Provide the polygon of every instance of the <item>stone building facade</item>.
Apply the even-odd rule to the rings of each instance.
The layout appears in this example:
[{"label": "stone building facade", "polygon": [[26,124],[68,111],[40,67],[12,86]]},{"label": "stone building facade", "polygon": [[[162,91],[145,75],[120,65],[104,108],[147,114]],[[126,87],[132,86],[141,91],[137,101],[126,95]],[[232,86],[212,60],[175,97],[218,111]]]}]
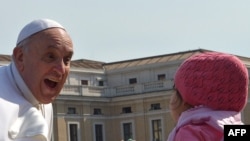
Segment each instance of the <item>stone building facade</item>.
[{"label": "stone building facade", "polygon": [[[128,141],[129,139],[137,141],[165,141],[169,133],[174,127],[174,123],[171,118],[168,106],[170,97],[173,92],[173,78],[176,70],[183,60],[196,53],[205,52],[210,50],[197,49],[199,50],[194,50],[143,58],[107,63],[97,61],[81,59],[72,61],[70,73],[60,95],[53,103],[54,113],[54,128],[53,141]],[[250,105],[248,100],[247,106],[242,113],[243,120],[246,124],[250,124]],[[238,56],[246,65],[250,71],[250,58],[242,57]],[[0,55],[0,66],[8,64],[5,55]]]}]

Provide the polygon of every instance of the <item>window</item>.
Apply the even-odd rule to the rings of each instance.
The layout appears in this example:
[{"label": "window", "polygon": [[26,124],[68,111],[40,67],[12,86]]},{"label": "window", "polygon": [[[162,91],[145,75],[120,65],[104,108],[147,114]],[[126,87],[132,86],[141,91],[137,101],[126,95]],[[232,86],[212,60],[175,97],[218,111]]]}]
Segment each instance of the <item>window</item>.
[{"label": "window", "polygon": [[132,129],[132,123],[123,123],[123,129],[124,141],[128,141],[128,140],[133,138]]},{"label": "window", "polygon": [[76,108],[74,107],[68,107],[68,112],[66,113],[71,114],[76,114]]},{"label": "window", "polygon": [[136,84],[137,83],[137,79],[135,78],[130,78],[129,80],[129,84]]},{"label": "window", "polygon": [[165,74],[159,74],[158,76],[158,80],[165,80],[166,78]]},{"label": "window", "polygon": [[98,81],[98,85],[100,86],[104,86],[104,82],[102,81]]},{"label": "window", "polygon": [[69,138],[70,136],[70,141],[78,141],[77,127],[77,124],[69,124],[69,131],[70,135]]},{"label": "window", "polygon": [[88,80],[81,80],[81,85],[88,85]]},{"label": "window", "polygon": [[97,108],[94,108],[94,115],[101,115],[102,114],[101,109]]},{"label": "window", "polygon": [[132,107],[123,107],[122,112],[123,113],[132,113],[131,108]]},{"label": "window", "polygon": [[95,124],[95,141],[103,141],[103,125],[101,124]]},{"label": "window", "polygon": [[154,103],[156,104],[151,104],[151,106],[150,110],[157,110],[161,109],[160,104],[161,103]]},{"label": "window", "polygon": [[162,133],[161,120],[159,119],[155,120],[152,120],[152,129],[153,139],[151,140],[156,141],[163,141],[162,138]]}]

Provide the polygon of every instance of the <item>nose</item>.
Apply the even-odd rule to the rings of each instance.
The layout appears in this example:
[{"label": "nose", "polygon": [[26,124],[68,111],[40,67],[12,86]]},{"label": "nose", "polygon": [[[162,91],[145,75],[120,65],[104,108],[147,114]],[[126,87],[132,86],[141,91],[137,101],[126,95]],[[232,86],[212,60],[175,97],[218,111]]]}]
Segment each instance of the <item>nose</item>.
[{"label": "nose", "polygon": [[61,75],[65,74],[66,69],[65,71],[66,67],[63,60],[58,60],[55,65],[54,70],[58,73],[56,74]]}]

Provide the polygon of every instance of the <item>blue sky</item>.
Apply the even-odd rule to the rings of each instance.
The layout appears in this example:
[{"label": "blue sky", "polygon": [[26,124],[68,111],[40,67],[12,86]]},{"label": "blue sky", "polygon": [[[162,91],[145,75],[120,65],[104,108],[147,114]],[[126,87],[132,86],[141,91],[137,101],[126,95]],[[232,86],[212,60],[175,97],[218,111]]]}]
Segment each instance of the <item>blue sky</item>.
[{"label": "blue sky", "polygon": [[112,62],[166,54],[196,49],[200,48],[228,53],[246,57],[250,57],[250,0],[71,0],[45,0],[41,1],[29,0],[0,0],[0,15],[1,19],[0,24],[0,37],[1,43],[0,50],[0,54],[11,54],[16,42],[17,36],[22,27],[29,22],[35,19],[42,18],[48,18],[56,20],[66,28],[73,39],[75,52],[73,59],[86,59],[107,62]]}]

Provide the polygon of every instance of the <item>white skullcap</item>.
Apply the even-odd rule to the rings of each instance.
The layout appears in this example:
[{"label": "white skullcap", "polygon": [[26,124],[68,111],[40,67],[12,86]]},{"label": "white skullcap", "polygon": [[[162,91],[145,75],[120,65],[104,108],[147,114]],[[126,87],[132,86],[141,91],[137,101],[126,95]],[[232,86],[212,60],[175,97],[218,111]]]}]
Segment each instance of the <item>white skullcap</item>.
[{"label": "white skullcap", "polygon": [[62,25],[55,21],[48,19],[37,19],[39,20],[35,20],[31,22],[24,27],[23,28],[19,34],[18,37],[16,44],[17,45],[22,41],[27,38],[34,34],[43,30],[56,27],[64,29],[64,27]]}]

